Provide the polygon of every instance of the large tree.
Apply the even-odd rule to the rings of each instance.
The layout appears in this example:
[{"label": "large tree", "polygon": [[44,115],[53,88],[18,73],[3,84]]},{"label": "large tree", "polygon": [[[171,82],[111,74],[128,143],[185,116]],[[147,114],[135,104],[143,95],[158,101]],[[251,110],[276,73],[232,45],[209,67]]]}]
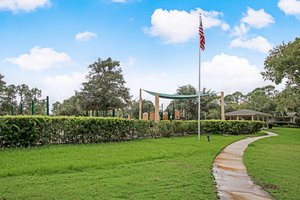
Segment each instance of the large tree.
[{"label": "large tree", "polygon": [[[201,118],[204,119],[214,119],[219,118],[220,114],[220,110],[219,105],[218,98],[215,93],[210,90],[206,90],[205,87],[201,93],[208,94],[207,96],[202,96],[201,99]],[[184,110],[186,111],[186,115],[188,119],[197,119],[198,113],[198,101],[197,97],[192,99],[186,99],[172,100],[170,104],[168,106],[166,111],[173,112],[173,108],[177,110]],[[197,92],[196,88],[189,84],[189,85],[180,86],[177,90],[177,94],[183,95],[187,95],[196,94]]]},{"label": "large tree", "polygon": [[0,94],[3,92],[5,87],[6,83],[3,79],[4,79],[4,77],[1,73],[0,76]]},{"label": "large tree", "polygon": [[248,93],[246,97],[247,99],[247,103],[246,108],[247,108],[258,111],[268,113],[274,113],[276,109],[276,105],[274,101],[274,98],[277,92],[274,86],[269,85],[264,87],[254,89],[252,92]]},{"label": "large tree", "polygon": [[234,94],[229,94],[225,96],[225,112],[229,112],[242,109],[250,109],[262,112],[270,113],[274,113],[276,109],[276,105],[274,101],[275,98],[278,92],[273,85],[268,85],[268,86],[257,88],[245,95],[238,91],[233,93]]},{"label": "large tree", "polygon": [[300,98],[299,94],[294,90],[296,89],[288,86],[284,90],[277,94],[275,98],[276,108],[276,114],[280,116],[283,116],[287,114],[287,112],[298,112],[299,114],[300,108]]},{"label": "large tree", "polygon": [[225,107],[225,111],[228,112],[234,111],[237,110],[244,109],[246,106],[246,95],[243,95],[241,92],[237,91],[232,94],[230,94],[226,95],[224,99]]},{"label": "large tree", "polygon": [[[192,98],[194,99],[180,99],[175,101],[175,107],[180,110],[185,110],[188,118],[192,118],[196,119],[197,113],[197,106],[198,102],[197,98]],[[179,86],[180,87],[176,90],[178,95],[187,95],[196,94],[197,90],[192,85],[188,84],[189,85]]]},{"label": "large tree", "polygon": [[46,104],[45,101],[40,101],[39,99],[42,95],[42,91],[37,88],[31,88],[25,84],[20,84],[22,85],[17,86],[17,90],[20,100],[20,113],[23,114],[30,114],[32,113],[31,108],[32,110],[32,101],[34,101],[35,110],[35,114],[42,114],[40,115],[46,114],[45,112],[46,108]]},{"label": "large tree", "polygon": [[4,98],[5,88],[6,82],[2,79],[4,79],[4,77],[1,73],[0,76],[0,113],[3,113],[3,104]]},{"label": "large tree", "polygon": [[205,96],[201,97],[201,118],[208,119],[220,119],[221,115],[220,102],[220,97],[214,92],[210,89],[208,89],[204,88],[203,91],[204,94],[206,94]]},{"label": "large tree", "polygon": [[[128,108],[124,109],[124,114],[130,114],[131,116],[131,118],[138,119],[139,119],[139,101],[133,100]],[[149,113],[155,110],[154,104],[149,100],[142,99],[142,113],[146,112]]]},{"label": "large tree", "polygon": [[7,85],[3,79],[5,77],[0,74],[0,114],[32,114],[31,110],[32,106],[32,101],[34,101],[35,105],[35,114],[45,114],[46,106],[44,101],[38,100],[41,96],[42,91],[37,88],[34,88],[30,89],[30,87],[25,84],[22,84],[17,86],[13,84]]},{"label": "large tree", "polygon": [[78,116],[83,115],[85,114],[83,110],[81,100],[78,92],[75,92],[75,95],[63,101],[63,103],[57,102],[54,103],[52,107],[52,113],[55,115],[74,116]]},{"label": "large tree", "polygon": [[283,43],[271,50],[264,63],[265,67],[265,71],[262,74],[264,78],[273,81],[277,84],[281,83],[283,79],[287,79],[287,84],[296,87],[300,91],[300,38],[296,38],[294,42],[290,42],[287,44]]},{"label": "large tree", "polygon": [[116,109],[124,107],[129,104],[130,100],[129,89],[125,87],[125,81],[123,77],[122,70],[118,61],[115,61],[110,58],[103,60],[99,59],[88,67],[90,70],[87,76],[86,75],[87,82],[83,83],[83,88],[80,94],[81,95],[84,107],[89,110],[106,110],[110,108]]},{"label": "large tree", "polygon": [[6,86],[4,90],[4,94],[2,99],[1,108],[2,114],[15,114],[18,106],[16,96],[17,98],[17,87],[15,85],[11,84],[11,85]]}]

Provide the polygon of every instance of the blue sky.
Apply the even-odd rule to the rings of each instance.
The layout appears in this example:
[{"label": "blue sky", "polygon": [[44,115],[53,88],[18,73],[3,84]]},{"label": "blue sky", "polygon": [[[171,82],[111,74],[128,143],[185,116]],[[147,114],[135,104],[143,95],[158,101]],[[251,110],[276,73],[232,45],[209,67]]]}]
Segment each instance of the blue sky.
[{"label": "blue sky", "polygon": [[[198,85],[198,57],[199,53],[198,14],[202,12],[206,44],[206,49],[201,54],[201,86],[217,92],[222,90],[227,94],[237,91],[248,92],[256,88],[271,83],[263,81],[260,73],[263,69],[263,62],[271,48],[285,42],[292,41],[300,35],[300,0],[245,0],[241,1],[231,0],[188,0],[77,0],[73,1],[67,0],[1,0],[0,5],[0,73],[4,75],[8,84],[24,84],[42,89],[44,96],[49,95],[52,103],[57,100],[61,101],[73,95],[75,90],[79,90],[87,72],[87,66],[100,58],[105,59],[109,57],[120,61],[127,84],[134,99],[138,97],[139,88],[168,93],[174,93],[178,87],[187,84]],[[154,100],[151,96],[143,95],[146,99]]]}]

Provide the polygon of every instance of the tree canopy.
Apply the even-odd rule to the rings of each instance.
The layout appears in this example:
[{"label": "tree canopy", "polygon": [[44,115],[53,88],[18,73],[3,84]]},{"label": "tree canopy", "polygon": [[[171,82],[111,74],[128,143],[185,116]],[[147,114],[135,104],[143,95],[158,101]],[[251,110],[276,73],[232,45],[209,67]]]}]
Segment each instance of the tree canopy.
[{"label": "tree canopy", "polygon": [[125,82],[120,65],[119,61],[115,61],[110,58],[103,60],[99,58],[96,62],[93,63],[88,66],[89,71],[86,77],[86,82],[82,83],[83,88],[79,91],[74,93],[75,95],[63,101],[62,103],[58,102],[54,102],[52,109],[53,114],[58,115],[85,115],[87,110],[96,111],[106,111],[110,109],[127,109],[130,105],[131,97],[129,93],[129,89],[125,86]]},{"label": "tree canopy", "polygon": [[293,86],[294,86],[300,90],[300,38],[296,38],[295,41],[287,43],[288,44],[283,43],[277,46],[271,50],[264,63],[265,67],[264,68],[265,71],[262,74],[264,78],[272,81],[277,84],[281,83],[283,79],[287,79],[287,84]]},{"label": "tree canopy", "polygon": [[253,91],[247,94],[247,108],[261,112],[270,113],[274,113],[276,106],[274,102],[274,99],[276,91],[274,86],[269,85],[264,87],[254,89]]},{"label": "tree canopy", "polygon": [[[205,87],[202,92],[202,93],[206,94],[210,94],[209,95],[201,97],[201,118],[204,119],[209,119],[218,118],[219,115],[220,117],[220,111],[218,104],[217,95],[210,90],[206,90]],[[186,99],[172,100],[170,104],[168,106],[166,110],[170,112],[174,112],[173,109],[180,110],[185,110],[187,119],[197,119],[198,113],[198,101],[197,97],[192,99]],[[187,95],[196,94],[197,91],[196,88],[189,84],[187,85],[179,86],[177,90],[177,94],[182,95]]]},{"label": "tree canopy", "polygon": [[65,100],[61,103],[59,102],[55,102],[52,106],[52,111],[53,115],[57,115],[72,116],[81,116],[85,114],[83,109],[82,106],[81,100],[78,92],[75,92],[75,95]]},{"label": "tree canopy", "polygon": [[40,89],[36,88],[31,88],[27,85],[25,84],[17,85],[11,84],[6,86],[6,82],[2,79],[4,79],[4,76],[0,74],[0,113],[1,115],[6,114],[32,114],[32,101],[34,101],[35,110],[35,114],[39,114],[42,115],[46,113],[46,106],[45,101],[41,100],[42,92]]},{"label": "tree canopy", "polygon": [[87,81],[82,84],[83,88],[80,93],[85,108],[91,110],[105,110],[109,108],[117,109],[118,108],[122,108],[130,103],[130,98],[129,89],[125,87],[125,83],[119,61],[115,61],[110,58],[103,60],[99,59],[88,67],[90,70],[86,77]]}]

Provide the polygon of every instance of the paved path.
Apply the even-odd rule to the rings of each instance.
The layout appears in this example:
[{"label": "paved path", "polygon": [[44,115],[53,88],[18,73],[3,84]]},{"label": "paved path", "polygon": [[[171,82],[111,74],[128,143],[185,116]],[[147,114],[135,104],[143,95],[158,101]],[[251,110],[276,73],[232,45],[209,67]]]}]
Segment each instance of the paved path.
[{"label": "paved path", "polygon": [[267,131],[268,135],[264,136],[249,138],[238,141],[233,143],[225,148],[216,158],[214,162],[213,168],[213,172],[217,185],[218,195],[221,200],[271,200],[273,199],[269,194],[264,191],[258,186],[254,184],[252,180],[248,175],[245,167],[243,163],[243,155],[245,150],[249,144],[255,141],[260,139],[278,135]]}]

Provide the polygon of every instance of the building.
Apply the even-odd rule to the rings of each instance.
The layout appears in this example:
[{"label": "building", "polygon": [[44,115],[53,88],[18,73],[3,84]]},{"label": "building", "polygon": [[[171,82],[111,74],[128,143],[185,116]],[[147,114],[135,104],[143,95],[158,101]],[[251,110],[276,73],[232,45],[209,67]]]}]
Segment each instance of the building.
[{"label": "building", "polygon": [[282,116],[276,116],[275,121],[275,123],[279,123],[283,124],[281,123],[288,124],[294,124],[296,123],[297,113],[295,112],[287,112],[286,115]]},{"label": "building", "polygon": [[287,117],[290,123],[295,124],[296,123],[297,113],[295,112],[288,112],[286,117]]},{"label": "building", "polygon": [[270,114],[265,113],[252,110],[246,109],[241,109],[243,110],[239,110],[231,112],[225,113],[225,119],[228,120],[250,120],[254,121],[255,120],[268,122],[272,121],[273,116]]}]

